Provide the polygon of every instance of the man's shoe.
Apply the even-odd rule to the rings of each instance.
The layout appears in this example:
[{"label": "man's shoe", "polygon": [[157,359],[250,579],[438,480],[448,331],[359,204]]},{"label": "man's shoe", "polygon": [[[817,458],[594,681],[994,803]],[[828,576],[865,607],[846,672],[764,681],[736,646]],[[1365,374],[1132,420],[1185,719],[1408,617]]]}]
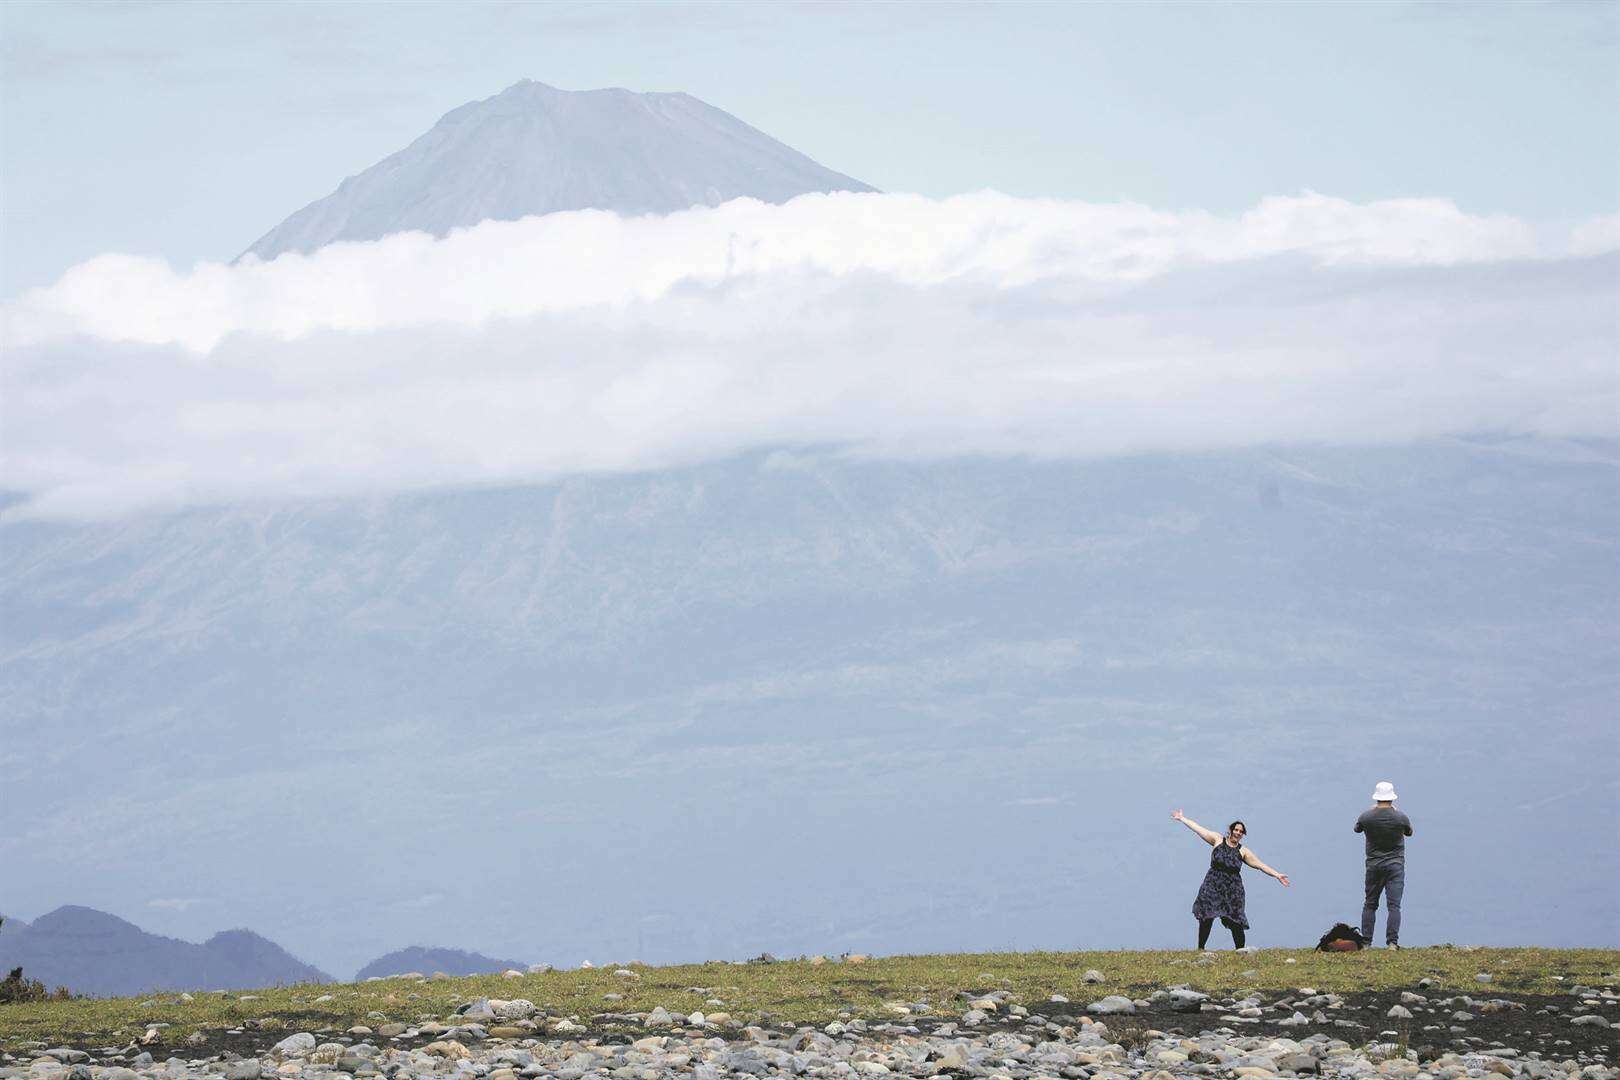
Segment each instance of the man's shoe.
[{"label": "man's shoe", "polygon": [[1402,946],[1397,943],[1391,942],[1386,944],[1387,949],[1401,952]]}]

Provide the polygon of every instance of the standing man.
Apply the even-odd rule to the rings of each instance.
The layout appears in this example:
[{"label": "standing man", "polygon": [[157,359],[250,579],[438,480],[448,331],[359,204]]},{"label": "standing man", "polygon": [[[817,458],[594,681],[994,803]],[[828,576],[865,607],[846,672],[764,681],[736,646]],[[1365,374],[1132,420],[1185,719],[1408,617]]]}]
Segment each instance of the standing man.
[{"label": "standing man", "polygon": [[1365,834],[1365,897],[1361,921],[1361,936],[1371,944],[1380,892],[1385,896],[1387,909],[1386,946],[1392,949],[1399,949],[1398,939],[1401,920],[1401,901],[1404,888],[1404,839],[1414,834],[1409,817],[1393,807],[1397,796],[1391,782],[1378,782],[1372,797],[1375,805],[1361,814],[1355,823],[1354,832]]}]

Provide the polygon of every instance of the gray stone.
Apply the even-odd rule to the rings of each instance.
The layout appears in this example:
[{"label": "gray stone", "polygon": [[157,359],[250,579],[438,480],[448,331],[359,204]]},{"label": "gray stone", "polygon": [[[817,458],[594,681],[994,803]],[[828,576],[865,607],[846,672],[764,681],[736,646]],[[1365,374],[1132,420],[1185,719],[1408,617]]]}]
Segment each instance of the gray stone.
[{"label": "gray stone", "polygon": [[1183,1013],[1196,1013],[1200,1011],[1203,1002],[1209,999],[1207,994],[1188,989],[1179,988],[1169,991],[1168,996],[1169,1006],[1173,1011]]},{"label": "gray stone", "polygon": [[1387,1011],[1386,1016],[1390,1018],[1403,1019],[1411,1019],[1413,1015],[1411,1011],[1402,1005],[1397,1004],[1393,1006]]},{"label": "gray stone", "polygon": [[1087,1011],[1105,1015],[1135,1013],[1136,1005],[1132,999],[1119,995],[1109,995],[1087,1006]]},{"label": "gray stone", "polygon": [[273,1046],[272,1051],[284,1057],[300,1056],[313,1051],[317,1045],[317,1041],[314,1035],[306,1032],[300,1032],[284,1038]]},{"label": "gray stone", "polygon": [[1235,1070],[1244,1068],[1257,1069],[1268,1074],[1275,1074],[1280,1070],[1277,1063],[1268,1057],[1260,1055],[1246,1055],[1233,1062],[1229,1063],[1227,1067]]},{"label": "gray stone", "polygon": [[43,1054],[65,1064],[74,1064],[88,1061],[90,1056],[87,1052],[76,1049],[64,1047],[46,1049]]}]

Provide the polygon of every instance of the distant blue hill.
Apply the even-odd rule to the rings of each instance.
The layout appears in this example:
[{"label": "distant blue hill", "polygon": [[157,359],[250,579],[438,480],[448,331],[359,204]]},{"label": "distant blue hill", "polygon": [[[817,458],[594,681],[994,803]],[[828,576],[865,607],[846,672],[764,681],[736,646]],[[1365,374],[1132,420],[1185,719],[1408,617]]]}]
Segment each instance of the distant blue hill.
[{"label": "distant blue hill", "polygon": [[522,970],[525,965],[518,961],[496,959],[478,953],[448,948],[410,946],[387,954],[372,961],[359,970],[355,977],[356,981],[414,972],[425,974],[440,972],[454,976],[497,973],[512,969]]},{"label": "distant blue hill", "polygon": [[215,990],[333,981],[325,973],[296,959],[276,944],[246,929],[219,932],[201,945],[152,934],[116,916],[85,907],[69,905],[58,908],[29,925],[8,919],[0,932],[0,968],[23,967],[26,975],[51,987],[65,986],[77,995],[112,996],[158,991]]}]

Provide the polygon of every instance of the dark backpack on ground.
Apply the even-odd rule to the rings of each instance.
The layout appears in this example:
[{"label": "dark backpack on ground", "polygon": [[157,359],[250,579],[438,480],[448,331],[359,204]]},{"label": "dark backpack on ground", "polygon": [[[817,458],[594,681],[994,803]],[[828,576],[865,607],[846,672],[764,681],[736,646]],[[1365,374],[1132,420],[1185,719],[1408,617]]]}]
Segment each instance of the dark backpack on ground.
[{"label": "dark backpack on ground", "polygon": [[1366,947],[1368,943],[1358,930],[1341,922],[1336,924],[1322,936],[1316,947],[1316,951],[1335,951],[1339,952],[1358,951]]}]

